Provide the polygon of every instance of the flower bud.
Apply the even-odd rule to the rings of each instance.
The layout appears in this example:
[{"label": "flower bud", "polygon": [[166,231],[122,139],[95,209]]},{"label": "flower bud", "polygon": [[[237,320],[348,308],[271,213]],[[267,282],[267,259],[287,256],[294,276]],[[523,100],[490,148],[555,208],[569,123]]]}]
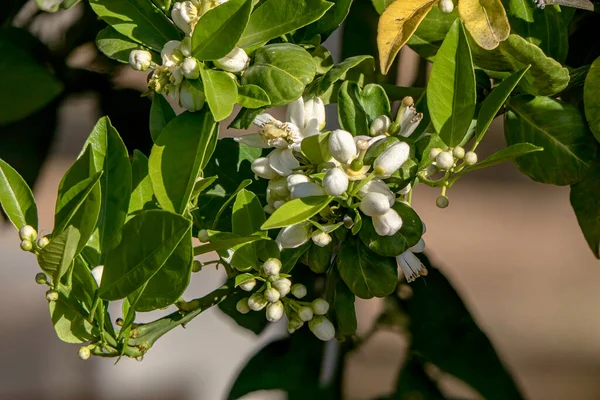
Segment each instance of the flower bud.
[{"label": "flower bud", "polygon": [[278,275],[280,272],[282,265],[281,261],[279,259],[275,258],[271,258],[267,260],[264,262],[263,267],[264,272],[268,275]]},{"label": "flower bud", "polygon": [[441,0],[438,6],[442,12],[443,13],[447,14],[451,13],[454,9],[454,4],[452,0]]},{"label": "flower bud", "polygon": [[381,178],[387,178],[400,169],[400,168],[408,159],[410,151],[410,147],[406,142],[401,142],[395,144],[388,148],[379,155],[373,164],[374,169],[378,169]]},{"label": "flower bud", "polygon": [[342,163],[349,163],[357,156],[357,147],[352,134],[346,131],[338,129],[332,132],[329,137],[329,150],[334,159]]},{"label": "flower bud", "polygon": [[27,240],[31,242],[35,241],[37,237],[37,232],[33,227],[29,225],[24,225],[19,231],[19,236],[22,241]]},{"label": "flower bud", "polygon": [[452,153],[455,158],[460,159],[464,158],[465,154],[465,151],[463,147],[458,146],[454,148]]},{"label": "flower bud", "polygon": [[378,216],[373,217],[372,222],[374,227],[377,234],[381,236],[392,236],[400,230],[402,226],[402,220],[398,213],[393,209],[390,208],[388,212],[384,215]]},{"label": "flower bud", "polygon": [[171,40],[166,43],[161,51],[161,57],[163,66],[168,67],[173,67],[179,65],[183,60],[184,56],[180,49],[181,45],[181,42],[176,40]]},{"label": "flower bud", "polygon": [[407,194],[411,191],[412,187],[412,185],[410,183],[405,186],[405,187],[398,191],[398,194],[402,195],[406,195]]},{"label": "flower bud", "polygon": [[348,214],[344,215],[343,220],[344,227],[347,229],[352,229],[354,225],[354,221]]},{"label": "flower bud", "polygon": [[273,303],[268,305],[267,304],[266,313],[266,319],[271,322],[275,322],[279,321],[282,317],[284,313],[284,307],[281,301],[277,301]]},{"label": "flower bud", "polygon": [[345,172],[344,172],[338,168],[335,168],[328,170],[323,179],[323,188],[328,195],[333,196],[340,196],[348,189],[349,181],[348,177]]},{"label": "flower bud", "polygon": [[465,154],[464,161],[467,165],[473,165],[477,163],[478,159],[478,158],[475,152],[471,151],[470,151]]},{"label": "flower bud", "polygon": [[271,179],[268,183],[268,188],[272,193],[274,195],[281,198],[287,198],[290,194],[286,177],[277,176]]},{"label": "flower bud", "polygon": [[152,60],[152,56],[150,52],[145,50],[141,50],[132,50],[129,55],[129,63],[131,67],[135,70],[140,71],[145,71],[151,66]]},{"label": "flower bud", "polygon": [[291,319],[288,324],[288,331],[290,334],[301,328],[304,324],[304,322],[297,317],[295,317]]},{"label": "flower bud", "polygon": [[239,285],[240,289],[244,290],[245,291],[249,291],[253,290],[257,283],[255,279],[251,279],[244,282]]},{"label": "flower bud", "polygon": [[86,346],[81,346],[78,352],[78,356],[81,360],[85,360],[84,361],[89,359],[91,355],[91,353],[90,349]]},{"label": "flower bud", "polygon": [[205,95],[203,91],[197,89],[191,84],[187,81],[181,83],[179,90],[179,105],[184,108],[190,111],[198,111],[204,107],[205,101]]},{"label": "flower bud", "polygon": [[176,26],[180,28],[186,35],[191,33],[196,22],[199,17],[197,7],[190,1],[185,1],[183,2],[176,2],[173,6],[171,13],[171,17]]},{"label": "flower bud", "polygon": [[326,122],[325,107],[322,99],[318,97],[314,97],[304,103],[304,127],[312,126],[311,124],[316,125],[318,131],[324,128]]},{"label": "flower bud", "polygon": [[254,173],[258,176],[264,179],[271,179],[279,176],[276,171],[271,168],[268,157],[261,157],[256,159],[252,163],[251,168]]},{"label": "flower bud", "polygon": [[232,51],[224,57],[215,61],[214,60],[214,65],[218,68],[225,71],[235,73],[243,71],[249,66],[250,59],[244,50],[238,47],[234,47]]},{"label": "flower bud", "polygon": [[48,280],[47,276],[43,273],[38,273],[35,275],[35,279],[36,283],[41,284],[45,284],[49,281]]},{"label": "flower bud", "polygon": [[248,301],[248,305],[250,309],[255,311],[259,311],[266,307],[268,303],[268,302],[261,293],[254,293],[249,297]]},{"label": "flower bud", "polygon": [[328,312],[329,308],[329,303],[325,300],[320,298],[316,298],[312,303],[312,308],[314,312],[314,314],[319,315],[324,315]]},{"label": "flower bud", "polygon": [[335,337],[335,329],[332,323],[326,318],[322,316],[315,316],[309,323],[309,328],[317,338],[323,341],[329,341]]},{"label": "flower bud", "polygon": [[265,213],[269,214],[273,214],[275,212],[276,208],[273,206],[269,204],[263,207]]},{"label": "flower bud", "polygon": [[313,310],[310,308],[312,307],[304,306],[298,310],[298,316],[302,321],[306,322],[312,320],[314,315]]},{"label": "flower bud", "polygon": [[181,65],[181,70],[184,76],[188,79],[198,79],[200,72],[199,64],[196,59],[192,57],[187,57]]},{"label": "flower bud", "polygon": [[294,186],[301,183],[305,183],[312,182],[312,179],[308,176],[301,173],[294,173],[290,175],[286,177],[286,179],[289,191]]},{"label": "flower bud", "polygon": [[192,266],[192,272],[195,273],[196,273],[201,271],[203,267],[203,263],[202,262],[198,260],[194,260]]},{"label": "flower bud", "polygon": [[331,243],[332,239],[330,235],[327,233],[320,230],[317,230],[313,232],[311,236],[312,240],[316,245],[320,247],[324,247]]},{"label": "flower bud", "polygon": [[59,294],[56,290],[52,289],[49,289],[46,293],[46,299],[51,302],[53,301],[57,301],[59,298]]},{"label": "flower bud", "polygon": [[451,168],[454,164],[454,159],[453,155],[449,152],[448,151],[444,151],[440,153],[439,153],[437,157],[436,158],[436,166],[439,168],[443,170],[447,170]]},{"label": "flower bud", "polygon": [[44,236],[42,237],[38,237],[38,239],[36,241],[36,245],[41,249],[42,249],[49,244],[49,240],[48,237]]},{"label": "flower bud", "polygon": [[306,182],[300,183],[292,186],[291,191],[291,199],[302,198],[314,196],[320,196],[325,195],[325,190],[318,183],[312,182]]},{"label": "flower bud", "polygon": [[383,115],[376,118],[373,122],[370,127],[370,136],[376,136],[383,135],[388,132],[391,125],[391,121],[389,117],[385,115]]},{"label": "flower bud", "polygon": [[377,216],[381,216],[387,213],[390,209],[390,204],[388,198],[384,195],[380,193],[376,192],[370,192],[363,197],[359,206],[360,210],[366,215],[372,217]]},{"label": "flower bud", "polygon": [[390,207],[394,205],[395,201],[395,194],[391,191],[386,183],[379,179],[373,179],[367,183],[360,189],[359,193],[364,197],[367,193],[374,192],[380,193],[386,196],[389,202]]},{"label": "flower bud", "polygon": [[274,201],[273,206],[276,210],[277,209],[279,208],[287,202],[280,200],[276,200],[277,201]]},{"label": "flower bud", "polygon": [[203,229],[198,232],[198,240],[201,242],[205,243],[209,241],[210,240],[210,236],[209,232],[205,229]]},{"label": "flower bud", "polygon": [[295,284],[291,287],[291,291],[292,295],[298,299],[300,299],[304,298],[307,294],[307,289],[305,285],[298,283],[296,284]]},{"label": "flower bud", "polygon": [[278,279],[272,283],[272,287],[273,287],[280,293],[281,297],[283,297],[290,293],[291,288],[291,284],[292,284],[290,280],[286,278],[282,278]]},{"label": "flower bud", "polygon": [[283,228],[279,233],[276,239],[276,241],[281,248],[296,248],[302,245],[307,242],[310,238],[310,223],[306,222],[293,225]]},{"label": "flower bud", "polygon": [[448,197],[441,195],[436,199],[436,206],[439,208],[444,208],[448,207],[449,203],[449,201]]},{"label": "flower bud", "polygon": [[430,151],[428,156],[430,160],[435,161],[437,157],[443,150],[440,148],[432,148]]},{"label": "flower bud", "polygon": [[236,309],[239,313],[243,314],[247,314],[251,310],[248,304],[248,298],[243,298],[237,302],[236,305]]},{"label": "flower bud", "polygon": [[102,279],[104,266],[103,265],[95,267],[91,271],[91,273],[93,277],[96,282],[98,287],[100,287]]},{"label": "flower bud", "polygon": [[21,249],[24,251],[32,251],[33,247],[33,245],[31,241],[27,240],[23,240],[20,245]]}]

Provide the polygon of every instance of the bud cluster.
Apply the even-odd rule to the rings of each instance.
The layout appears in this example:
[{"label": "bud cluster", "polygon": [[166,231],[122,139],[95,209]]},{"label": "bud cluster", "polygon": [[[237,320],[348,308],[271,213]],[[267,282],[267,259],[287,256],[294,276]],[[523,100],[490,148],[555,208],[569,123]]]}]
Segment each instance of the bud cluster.
[{"label": "bud cluster", "polygon": [[37,255],[44,247],[48,245],[49,241],[48,237],[44,236],[38,236],[38,233],[35,228],[29,225],[24,225],[19,231],[19,236],[21,240],[20,248],[24,251],[31,252]]}]

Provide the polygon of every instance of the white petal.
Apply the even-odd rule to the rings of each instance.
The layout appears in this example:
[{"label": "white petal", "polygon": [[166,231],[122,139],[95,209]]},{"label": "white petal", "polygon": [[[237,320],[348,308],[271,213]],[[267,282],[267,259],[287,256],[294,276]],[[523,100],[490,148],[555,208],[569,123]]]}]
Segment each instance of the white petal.
[{"label": "white petal", "polygon": [[308,121],[307,122],[304,128],[301,133],[303,138],[319,134],[320,130],[317,119],[312,119]]},{"label": "white petal", "polygon": [[325,127],[326,120],[325,107],[322,100],[318,96],[307,101],[304,105],[304,125],[305,129],[309,124],[315,124],[317,131]]},{"label": "white petal", "polygon": [[270,153],[268,157],[271,168],[276,171],[279,175],[283,176],[287,176],[293,173],[293,169],[298,168],[300,165],[298,160],[294,157],[292,149],[276,149]]},{"label": "white petal", "polygon": [[265,157],[261,157],[253,161],[251,165],[251,169],[255,174],[264,179],[271,179],[277,177],[278,175],[276,171],[271,168],[270,164],[269,159]]},{"label": "white petal", "polygon": [[360,210],[366,215],[372,217],[385,215],[390,210],[390,206],[388,198],[383,194],[376,192],[369,192],[363,197],[359,206]]},{"label": "white petal", "polygon": [[295,173],[293,174],[292,174],[287,177],[287,182],[288,188],[290,191],[292,187],[300,183],[308,182],[312,182],[312,179],[308,176],[301,173]]},{"label": "white petal", "polygon": [[420,253],[424,252],[425,248],[425,242],[423,238],[421,238],[418,243],[410,248],[410,252],[411,251],[414,253]]},{"label": "white petal", "polygon": [[286,112],[286,121],[290,122],[302,129],[304,126],[305,113],[304,108],[304,102],[302,97],[287,105]]},{"label": "white petal", "polygon": [[352,134],[346,131],[338,129],[332,132],[329,136],[329,149],[332,156],[338,161],[342,163],[348,163],[356,157],[357,153],[357,147]]},{"label": "white petal", "polygon": [[363,196],[370,192],[375,192],[383,194],[387,197],[390,204],[390,207],[394,205],[395,201],[395,196],[393,192],[389,188],[386,183],[378,179],[374,179],[369,182],[363,186],[359,192]]},{"label": "white petal", "polygon": [[320,196],[325,195],[325,191],[319,184],[312,182],[306,182],[302,183],[299,183],[291,187],[291,197],[292,199],[309,197],[314,196]]},{"label": "white petal", "polygon": [[372,222],[375,229],[378,235],[383,236],[392,236],[400,230],[402,226],[402,219],[394,209],[390,209],[387,213],[381,216],[376,216],[372,218]]},{"label": "white petal", "polygon": [[281,248],[296,248],[302,245],[307,242],[310,238],[310,227],[312,225],[308,222],[301,223],[286,227],[282,229],[277,236],[276,241]]},{"label": "white petal", "polygon": [[429,273],[425,267],[417,257],[409,250],[399,256],[396,257],[397,262],[401,268],[406,278],[407,282],[413,282],[417,278],[421,276],[425,276]]},{"label": "white petal", "polygon": [[335,196],[341,196],[347,190],[349,185],[349,181],[348,177],[345,172],[344,172],[338,168],[334,168],[327,171],[323,180],[323,187],[328,195]]},{"label": "white petal", "polygon": [[258,148],[272,148],[263,137],[263,136],[257,133],[252,133],[254,134],[249,134],[242,136],[234,138],[235,141],[242,143],[251,147]]},{"label": "white petal", "polygon": [[253,123],[254,124],[261,127],[265,124],[272,121],[277,121],[273,116],[267,113],[264,113],[257,115],[254,120]]},{"label": "white petal", "polygon": [[380,168],[385,172],[380,176],[385,179],[390,176],[398,170],[408,159],[410,151],[409,145],[404,142],[398,143],[391,146],[378,156],[373,165],[374,168]]}]

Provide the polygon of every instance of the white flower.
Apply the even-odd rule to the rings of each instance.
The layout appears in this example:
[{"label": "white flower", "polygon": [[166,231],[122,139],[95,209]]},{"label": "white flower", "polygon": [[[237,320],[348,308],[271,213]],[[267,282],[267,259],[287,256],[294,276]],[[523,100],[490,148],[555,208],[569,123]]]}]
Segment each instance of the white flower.
[{"label": "white flower", "polygon": [[296,248],[302,245],[307,242],[310,238],[310,228],[311,224],[308,222],[303,222],[298,224],[292,225],[281,229],[276,239],[276,241],[281,248]]},{"label": "white flower", "polygon": [[299,284],[294,284],[291,288],[291,292],[293,296],[299,299],[300,299],[304,298],[307,294],[307,289],[305,285],[301,284],[297,283]]},{"label": "white flower", "polygon": [[190,111],[197,111],[203,108],[205,101],[205,93],[197,89],[191,84],[187,81],[181,83],[179,90],[179,105],[184,108]]},{"label": "white flower", "polygon": [[386,196],[389,202],[390,207],[394,205],[395,201],[395,194],[391,191],[386,183],[379,179],[373,179],[367,183],[360,189],[359,193],[364,197],[368,193],[373,192],[380,193]]},{"label": "white flower", "polygon": [[286,120],[299,128],[302,138],[318,134],[321,129],[325,127],[325,108],[321,98],[316,97],[305,102],[301,96],[300,98],[288,105],[286,109]]},{"label": "white flower", "polygon": [[329,341],[335,337],[335,329],[332,323],[326,318],[322,316],[315,316],[309,323],[309,328],[317,338],[323,341]]},{"label": "white flower", "polygon": [[302,321],[306,322],[312,320],[314,315],[313,310],[310,308],[312,307],[304,306],[298,310],[298,316]]},{"label": "white flower", "polygon": [[425,276],[429,273],[426,268],[414,253],[418,253],[423,252],[425,247],[425,243],[422,238],[418,243],[405,252],[398,256],[396,258],[398,264],[402,270],[406,278],[407,282],[413,282],[417,278],[421,276]]},{"label": "white flower", "polygon": [[248,67],[250,61],[249,57],[243,49],[238,47],[234,47],[227,55],[220,59],[214,61],[215,66],[220,69],[229,72],[235,73],[243,71]]},{"label": "white flower", "polygon": [[275,258],[269,258],[263,265],[263,269],[265,273],[265,274],[275,276],[273,275],[278,275],[281,269],[282,265],[282,264],[280,260]]},{"label": "white flower", "polygon": [[320,247],[324,247],[328,245],[332,240],[331,236],[327,233],[320,230],[317,230],[313,232],[311,236],[312,240],[316,245]]},{"label": "white flower", "polygon": [[272,169],[276,171],[279,175],[283,176],[287,176],[293,173],[294,169],[299,167],[300,165],[299,161],[295,157],[291,149],[286,149],[279,148],[274,150],[268,155],[269,163]]},{"label": "white flower", "polygon": [[280,278],[273,282],[272,285],[276,290],[278,290],[282,298],[283,297],[290,293],[292,283],[290,280],[286,278]]},{"label": "white flower", "polygon": [[383,135],[388,132],[391,125],[391,121],[389,117],[383,115],[376,118],[373,122],[370,127],[370,136],[376,136]]},{"label": "white flower", "polygon": [[381,216],[387,213],[390,209],[390,203],[387,196],[383,194],[376,192],[369,192],[363,197],[359,206],[360,210],[366,215],[372,217],[377,216]]},{"label": "white flower", "polygon": [[96,282],[98,287],[100,287],[102,279],[104,266],[102,264],[101,266],[97,266],[91,270],[91,273],[93,277]]},{"label": "white flower", "polygon": [[130,52],[129,59],[129,63],[133,69],[140,71],[144,71],[148,69],[151,65],[152,61],[152,56],[150,52],[145,50],[134,50]]},{"label": "white flower", "polygon": [[281,295],[279,291],[272,287],[264,291],[264,296],[270,303],[274,303],[280,300]]},{"label": "white flower", "polygon": [[401,168],[400,167],[409,159],[410,148],[408,144],[404,142],[400,142],[393,145],[381,153],[374,162],[373,166],[380,177],[384,179],[389,177]]},{"label": "white flower", "polygon": [[251,165],[251,169],[255,174],[264,179],[271,179],[279,176],[276,171],[271,168],[268,157],[261,157],[254,160]]},{"label": "white flower", "polygon": [[319,298],[316,298],[312,303],[312,309],[314,310],[314,314],[319,315],[324,315],[328,312],[329,308],[329,303],[323,299]]},{"label": "white flower", "polygon": [[402,220],[398,213],[391,207],[386,214],[379,216],[373,216],[372,221],[373,225],[378,235],[383,236],[392,236],[400,230],[402,226]]},{"label": "white flower", "polygon": [[329,137],[329,149],[332,156],[341,163],[348,164],[357,156],[357,148],[352,133],[339,129],[332,132]]},{"label": "white flower", "polygon": [[266,319],[271,322],[275,322],[280,320],[282,317],[284,313],[284,307],[281,301],[278,301],[271,304],[267,305],[266,312]]},{"label": "white flower", "polygon": [[452,154],[448,151],[444,151],[440,153],[439,153],[436,158],[436,166],[441,169],[443,170],[447,170],[451,168],[454,164],[454,158]]},{"label": "white flower", "polygon": [[335,196],[341,196],[348,189],[349,181],[348,177],[345,172],[344,172],[338,168],[334,168],[329,170],[328,170],[323,179],[323,188],[328,195]]},{"label": "white flower", "polygon": [[409,98],[411,104],[406,106],[400,122],[400,128],[399,135],[405,137],[409,137],[415,130],[418,126],[423,117],[423,114],[416,111],[412,98]]},{"label": "white flower", "polygon": [[161,51],[161,58],[164,66],[170,68],[178,65],[182,62],[184,58],[183,54],[180,49],[181,45],[181,42],[176,40],[171,40],[166,43]]},{"label": "white flower", "polygon": [[452,0],[441,0],[439,4],[438,5],[442,13],[448,14],[452,12],[454,9],[454,4]]},{"label": "white flower", "polygon": [[195,58],[191,57],[189,57],[185,59],[181,65],[181,70],[184,76],[188,79],[197,79],[199,76],[199,66],[198,62]]},{"label": "white flower", "polygon": [[317,196],[321,196],[325,195],[325,191],[318,183],[310,182],[300,183],[292,186],[291,191],[291,199],[303,198],[308,197]]},{"label": "white flower", "polygon": [[197,21],[200,16],[197,7],[190,1],[185,1],[183,2],[176,2],[173,6],[171,13],[172,19],[176,26],[178,27],[187,35],[191,34]]}]

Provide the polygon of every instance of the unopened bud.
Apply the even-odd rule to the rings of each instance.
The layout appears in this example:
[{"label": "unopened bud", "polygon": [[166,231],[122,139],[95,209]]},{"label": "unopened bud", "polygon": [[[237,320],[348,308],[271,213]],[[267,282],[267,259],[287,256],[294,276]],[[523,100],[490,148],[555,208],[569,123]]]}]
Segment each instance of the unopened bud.
[{"label": "unopened bud", "polygon": [[330,321],[326,318],[322,316],[315,316],[309,323],[309,328],[317,338],[323,341],[329,341],[335,337],[335,329]]},{"label": "unopened bud", "polygon": [[327,233],[320,230],[317,230],[313,232],[311,236],[313,241],[316,245],[320,247],[324,247],[330,244],[332,240],[331,236]]},{"label": "unopened bud", "polygon": [[244,50],[238,47],[234,47],[232,51],[224,57],[215,61],[214,60],[214,65],[218,68],[225,71],[235,73],[243,71],[249,66],[250,59]]},{"label": "unopened bud", "polygon": [[198,234],[198,238],[200,242],[208,242],[210,238],[210,236],[207,230],[205,229],[201,229]]},{"label": "unopened bud", "polygon": [[458,159],[462,159],[465,155],[465,151],[463,147],[459,146],[458,146],[454,148],[452,153],[454,157]]},{"label": "unopened bud", "polygon": [[291,319],[288,324],[288,331],[290,334],[301,328],[304,324],[304,322],[297,317],[295,317]]},{"label": "unopened bud", "polygon": [[304,306],[300,308],[298,312],[298,316],[302,321],[306,322],[312,320],[314,315],[313,310],[310,308],[312,307]]},{"label": "unopened bud", "polygon": [[436,158],[436,166],[441,169],[443,170],[447,170],[451,168],[454,164],[454,158],[453,156],[450,152],[446,151],[442,151]]},{"label": "unopened bud", "polygon": [[38,273],[35,275],[35,279],[36,283],[41,284],[46,284],[48,281],[47,276],[43,273]]},{"label": "unopened bud", "polygon": [[91,352],[89,348],[85,346],[84,346],[80,348],[78,352],[78,356],[81,360],[85,360],[84,361],[89,359],[91,355]]},{"label": "unopened bud", "polygon": [[265,289],[264,295],[265,299],[271,303],[276,303],[274,302],[280,301],[279,300],[281,296],[280,292],[276,289],[272,287],[266,290]]},{"label": "unopened bud", "polygon": [[282,317],[284,313],[284,307],[281,301],[278,301],[271,304],[267,305],[266,312],[266,319],[271,322],[275,322],[279,321]]},{"label": "unopened bud", "polygon": [[441,0],[439,4],[439,7],[442,12],[443,13],[447,14],[451,13],[454,9],[454,4],[452,0]]},{"label": "unopened bud", "polygon": [[239,285],[240,289],[244,290],[245,291],[249,291],[253,290],[257,283],[255,279],[251,279],[244,282]]},{"label": "unopened bud", "polygon": [[448,207],[449,203],[449,201],[448,197],[441,195],[436,200],[436,206],[440,208],[444,208]]},{"label": "unopened bud", "polygon": [[251,170],[258,176],[264,179],[271,179],[279,176],[277,173],[270,165],[269,159],[266,157],[261,157],[254,160],[251,165]]},{"label": "unopened bud", "polygon": [[184,108],[190,111],[197,111],[202,109],[205,103],[206,99],[204,92],[195,88],[194,86],[187,81],[183,81],[185,82],[181,82],[179,89],[179,105]]},{"label": "unopened bud", "polygon": [[248,298],[244,298],[240,300],[239,300],[236,305],[236,309],[239,313],[243,314],[247,314],[251,310],[248,304]]},{"label": "unopened bud", "polygon": [[354,225],[354,221],[349,215],[345,215],[343,218],[343,223],[346,229],[352,229],[352,228]]},{"label": "unopened bud", "polygon": [[304,298],[307,294],[307,289],[305,285],[298,283],[296,284],[295,284],[291,287],[291,291],[292,295],[298,299],[300,299]]},{"label": "unopened bud", "polygon": [[371,136],[376,136],[381,135],[387,133],[391,125],[391,121],[389,117],[383,115],[376,118],[373,122],[370,127],[370,131],[369,132]]},{"label": "unopened bud", "polygon": [[435,161],[437,157],[443,150],[440,148],[432,148],[430,151],[428,156],[430,160]]},{"label": "unopened bud", "polygon": [[374,216],[372,219],[373,226],[377,234],[381,236],[392,236],[396,234],[401,228],[403,223],[402,219],[396,211],[391,207],[386,214],[379,216]]},{"label": "unopened bud", "polygon": [[122,327],[124,323],[124,322],[123,318],[118,318],[115,320],[115,324],[120,327]]},{"label": "unopened bud", "polygon": [[152,60],[152,56],[150,52],[145,50],[134,50],[130,52],[129,59],[129,63],[132,68],[138,71],[145,71],[151,66]]},{"label": "unopened bud", "polygon": [[352,134],[346,131],[338,129],[334,131],[330,134],[328,143],[331,155],[338,161],[342,163],[348,163],[356,157],[357,153],[357,148]]},{"label": "unopened bud", "polygon": [[312,308],[314,312],[314,314],[319,315],[324,315],[328,312],[329,308],[329,303],[323,299],[319,298],[315,299],[312,303]]},{"label": "unopened bud", "polygon": [[261,293],[254,293],[249,297],[248,301],[248,305],[250,309],[255,311],[259,311],[266,307],[268,303],[268,302]]},{"label": "unopened bud", "polygon": [[24,251],[32,251],[33,247],[33,245],[31,241],[27,240],[23,240],[20,245],[21,249]]},{"label": "unopened bud", "polygon": [[49,239],[45,236],[43,237],[39,237],[36,241],[36,245],[41,249],[42,249],[49,244]]},{"label": "unopened bud", "polygon": [[356,141],[357,149],[361,151],[368,150],[369,146],[369,142],[368,140],[360,139]]},{"label": "unopened bud", "polygon": [[280,272],[282,265],[281,261],[278,259],[274,258],[270,258],[263,264],[263,268],[264,272],[268,275],[278,275]]},{"label": "unopened bud", "polygon": [[20,239],[24,241],[27,240],[31,242],[35,241],[37,237],[37,232],[33,227],[29,225],[25,225],[20,229],[19,233]]},{"label": "unopened bud", "polygon": [[203,263],[202,262],[198,260],[194,260],[192,266],[192,272],[195,273],[196,273],[201,271],[203,267]]},{"label": "unopened bud", "polygon": [[49,289],[46,293],[46,299],[51,302],[56,301],[59,299],[59,294],[56,290],[52,289]]},{"label": "unopened bud", "polygon": [[192,57],[187,57],[183,62],[181,66],[181,70],[184,76],[188,79],[198,79],[200,72],[199,64],[196,59]]},{"label": "unopened bud", "polygon": [[282,248],[295,248],[299,247],[305,243],[310,239],[310,233],[311,228],[310,223],[306,222],[302,222],[294,225],[288,226],[280,230],[280,231],[276,239],[277,244]]},{"label": "unopened bud", "polygon": [[267,204],[269,205],[264,206],[263,208],[265,212],[265,213],[269,214],[273,214],[275,212],[276,208],[274,206]]},{"label": "unopened bud", "polygon": [[400,169],[401,166],[409,159],[410,147],[406,142],[401,142],[395,144],[388,148],[377,157],[373,164],[374,169],[379,172],[377,174],[382,178],[386,178],[390,176]]},{"label": "unopened bud", "polygon": [[359,206],[360,209],[365,215],[373,217],[374,216],[380,216],[386,214],[390,209],[390,204],[388,198],[384,194],[376,192],[370,192],[363,197]]},{"label": "unopened bud", "polygon": [[282,278],[278,279],[272,283],[272,287],[273,287],[280,293],[281,297],[283,297],[290,293],[291,288],[291,284],[292,284],[290,280],[286,278]]},{"label": "unopened bud", "polygon": [[464,161],[467,165],[473,165],[477,163],[478,159],[476,152],[470,151],[465,154]]},{"label": "unopened bud", "polygon": [[349,181],[348,177],[345,172],[338,168],[333,168],[328,171],[325,175],[322,182],[323,188],[328,195],[333,196],[341,196],[347,190],[349,185]]}]

